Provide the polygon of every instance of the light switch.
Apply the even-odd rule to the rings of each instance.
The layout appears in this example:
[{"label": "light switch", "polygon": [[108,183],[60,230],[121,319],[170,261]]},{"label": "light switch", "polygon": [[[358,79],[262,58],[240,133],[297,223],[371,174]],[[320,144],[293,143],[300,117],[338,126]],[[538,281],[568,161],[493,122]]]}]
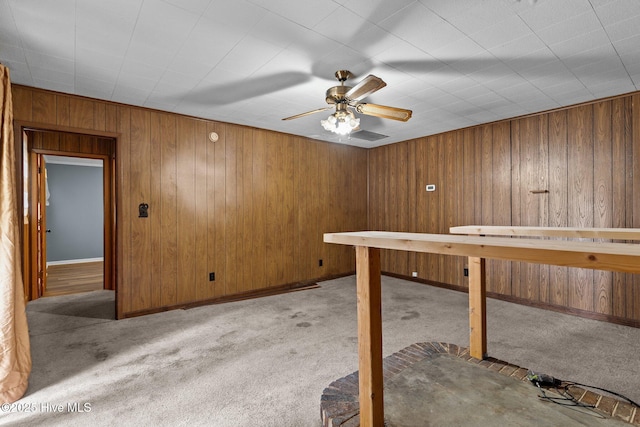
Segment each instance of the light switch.
[{"label": "light switch", "polygon": [[431,192],[435,191],[436,187],[435,184],[427,184],[426,186],[426,190],[427,192]]}]

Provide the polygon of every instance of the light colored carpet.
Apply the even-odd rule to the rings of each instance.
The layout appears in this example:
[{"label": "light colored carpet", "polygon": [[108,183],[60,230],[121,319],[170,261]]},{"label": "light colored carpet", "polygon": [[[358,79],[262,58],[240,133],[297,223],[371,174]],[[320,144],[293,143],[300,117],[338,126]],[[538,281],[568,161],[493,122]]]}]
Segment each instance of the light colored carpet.
[{"label": "light colored carpet", "polygon": [[[358,369],[355,280],[353,276],[319,283],[320,288],[264,298],[167,312],[119,321],[112,320],[113,292],[105,291],[40,299],[27,305],[33,361],[29,390],[12,413],[0,414],[0,425],[63,426],[111,426],[115,425],[158,426],[318,426],[320,422],[320,397],[327,384]],[[489,355],[499,359],[565,379],[607,388],[640,402],[640,330],[497,301],[488,300]],[[385,277],[383,283],[384,356],[417,342],[439,341],[468,346],[467,294]],[[84,408],[85,412],[72,412],[68,406]]]}]

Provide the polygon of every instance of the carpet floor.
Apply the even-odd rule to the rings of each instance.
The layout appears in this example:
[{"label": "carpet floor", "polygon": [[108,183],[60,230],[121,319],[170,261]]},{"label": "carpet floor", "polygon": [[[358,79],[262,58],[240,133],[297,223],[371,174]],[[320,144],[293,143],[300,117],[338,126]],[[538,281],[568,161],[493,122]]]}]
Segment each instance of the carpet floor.
[{"label": "carpet floor", "polygon": [[[147,426],[320,426],[320,397],[325,387],[335,380],[357,370],[357,337],[355,280],[352,276],[319,283],[319,288],[263,298],[161,313],[117,321],[113,320],[114,292],[104,291],[39,299],[28,304],[27,309],[31,338],[33,368],[26,396],[0,416],[0,425],[59,426],[103,426],[124,425]],[[640,330],[489,299],[487,303],[488,319],[488,355],[559,378],[609,389],[638,402],[640,398]],[[383,276],[384,356],[417,342],[438,341],[468,346],[467,294],[460,293]]]}]

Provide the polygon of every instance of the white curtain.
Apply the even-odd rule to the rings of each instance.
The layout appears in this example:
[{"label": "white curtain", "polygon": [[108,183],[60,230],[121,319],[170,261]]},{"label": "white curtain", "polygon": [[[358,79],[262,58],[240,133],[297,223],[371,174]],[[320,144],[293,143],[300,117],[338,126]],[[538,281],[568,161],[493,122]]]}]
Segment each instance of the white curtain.
[{"label": "white curtain", "polygon": [[27,389],[29,376],[31,369],[31,357],[21,267],[21,249],[19,243],[19,228],[21,224],[17,210],[18,189],[16,179],[15,151],[13,129],[13,113],[9,69],[0,63],[0,111],[1,115],[0,130],[0,281],[0,403],[11,403],[21,398]]}]

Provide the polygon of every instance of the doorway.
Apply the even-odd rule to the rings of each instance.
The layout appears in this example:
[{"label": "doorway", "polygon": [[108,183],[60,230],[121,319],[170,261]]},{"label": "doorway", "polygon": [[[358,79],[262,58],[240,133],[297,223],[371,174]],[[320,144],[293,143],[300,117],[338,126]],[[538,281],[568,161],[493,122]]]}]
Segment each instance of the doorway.
[{"label": "doorway", "polygon": [[53,155],[46,154],[43,158],[46,200],[44,209],[46,221],[46,269],[43,296],[54,296],[86,292],[104,289],[104,217],[103,174],[104,160],[91,158]]},{"label": "doorway", "polygon": [[47,291],[47,231],[51,229],[47,225],[46,207],[47,201],[46,159],[62,157],[101,163],[102,181],[102,245],[101,276],[102,288],[117,291],[116,283],[115,230],[115,155],[116,141],[115,137],[89,135],[81,133],[40,129],[23,125],[16,127],[16,152],[21,154],[16,159],[23,178],[23,188],[25,196],[22,202],[24,217],[23,241],[24,255],[24,274],[25,298],[29,301],[45,296]]}]

